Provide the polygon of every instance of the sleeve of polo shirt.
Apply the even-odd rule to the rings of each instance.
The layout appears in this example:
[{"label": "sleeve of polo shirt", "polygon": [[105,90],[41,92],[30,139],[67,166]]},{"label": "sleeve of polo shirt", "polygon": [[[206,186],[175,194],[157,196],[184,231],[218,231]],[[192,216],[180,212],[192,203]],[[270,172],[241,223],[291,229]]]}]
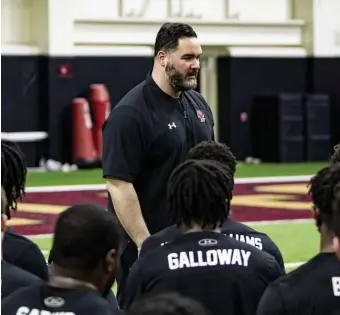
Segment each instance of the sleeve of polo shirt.
[{"label": "sleeve of polo shirt", "polygon": [[106,178],[112,178],[122,180],[133,183],[136,177],[140,172],[147,154],[149,134],[147,125],[140,113],[132,107],[126,106],[120,106],[112,111],[103,128],[103,155],[102,159],[103,177]]}]

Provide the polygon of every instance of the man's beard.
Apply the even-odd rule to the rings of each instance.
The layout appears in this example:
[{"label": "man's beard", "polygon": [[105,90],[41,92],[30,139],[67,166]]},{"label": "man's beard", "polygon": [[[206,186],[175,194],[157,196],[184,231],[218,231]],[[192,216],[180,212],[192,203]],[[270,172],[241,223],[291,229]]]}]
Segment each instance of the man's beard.
[{"label": "man's beard", "polygon": [[[196,71],[196,70],[191,73],[187,74],[183,74],[180,72],[174,67],[168,64],[167,63],[165,70],[168,77],[170,83],[176,90],[181,91],[191,90],[196,88],[197,86],[197,77],[198,71]],[[196,75],[196,79],[189,79],[187,78],[191,75]]]}]

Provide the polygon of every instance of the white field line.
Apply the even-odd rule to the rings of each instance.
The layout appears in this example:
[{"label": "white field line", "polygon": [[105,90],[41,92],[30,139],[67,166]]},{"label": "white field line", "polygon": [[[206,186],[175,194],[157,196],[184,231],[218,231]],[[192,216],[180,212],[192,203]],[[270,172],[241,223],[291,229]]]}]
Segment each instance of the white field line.
[{"label": "white field line", "polygon": [[[80,191],[85,190],[89,191],[96,190],[106,190],[106,184],[94,184],[90,185],[66,185],[54,186],[34,187],[30,187],[26,188],[27,193],[44,192],[52,192],[75,191]],[[312,175],[306,176],[282,176],[268,177],[246,178],[239,178],[235,179],[235,183],[237,184],[272,183],[282,183],[297,182],[301,181],[302,182],[306,182],[310,179]]]}]

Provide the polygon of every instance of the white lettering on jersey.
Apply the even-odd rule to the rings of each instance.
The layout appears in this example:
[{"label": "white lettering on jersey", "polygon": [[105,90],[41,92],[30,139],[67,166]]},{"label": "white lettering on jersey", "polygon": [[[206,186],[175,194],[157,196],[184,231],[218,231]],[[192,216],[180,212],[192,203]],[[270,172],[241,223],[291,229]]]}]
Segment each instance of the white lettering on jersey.
[{"label": "white lettering on jersey", "polygon": [[229,234],[230,237],[234,238],[239,241],[245,243],[249,244],[256,247],[257,248],[261,250],[263,249],[262,240],[259,238],[251,236],[239,234]]},{"label": "white lettering on jersey", "polygon": [[340,296],[340,277],[332,277],[332,283],[334,296]]},{"label": "white lettering on jersey", "polygon": [[175,253],[170,253],[168,256],[168,265],[170,270],[182,269],[183,268],[201,267],[223,265],[237,265],[247,267],[249,263],[249,259],[252,252],[238,249],[215,249],[213,250],[209,250],[205,252],[201,251],[193,252],[195,251]]},{"label": "white lettering on jersey", "polygon": [[27,307],[23,306],[24,307],[21,307],[17,310],[16,315],[76,315],[75,313],[71,312],[52,312],[44,310],[40,310],[36,309],[35,308],[31,309]]}]

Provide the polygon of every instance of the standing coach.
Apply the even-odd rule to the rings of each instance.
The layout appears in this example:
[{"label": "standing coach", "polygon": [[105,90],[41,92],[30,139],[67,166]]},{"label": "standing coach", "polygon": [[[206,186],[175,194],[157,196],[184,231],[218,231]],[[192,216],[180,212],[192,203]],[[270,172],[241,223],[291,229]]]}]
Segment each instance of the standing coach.
[{"label": "standing coach", "polygon": [[137,256],[143,242],[149,235],[155,233],[172,224],[172,216],[168,209],[166,199],[166,184],[169,177],[176,166],[186,158],[188,151],[198,143],[205,140],[214,140],[213,123],[212,113],[207,103],[199,93],[193,90],[197,87],[197,79],[202,51],[197,35],[190,25],[179,23],[166,23],[160,29],[155,40],[154,63],[153,68],[147,75],[145,80],[127,93],[113,109],[103,128],[103,176],[106,180],[109,194],[109,207],[115,214],[125,232],[125,240],[121,250],[117,276],[118,288],[118,301],[122,294],[129,270]]}]

